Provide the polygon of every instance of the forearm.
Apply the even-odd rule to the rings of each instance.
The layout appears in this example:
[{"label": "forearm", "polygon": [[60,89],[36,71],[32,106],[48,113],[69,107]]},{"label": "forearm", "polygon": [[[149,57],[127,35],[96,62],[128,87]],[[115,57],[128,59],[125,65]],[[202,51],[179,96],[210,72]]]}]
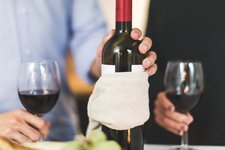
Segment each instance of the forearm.
[{"label": "forearm", "polygon": [[[76,66],[76,70],[78,74],[84,81],[88,83],[92,83],[93,81],[89,78],[89,74],[93,72],[94,76],[98,72],[94,69],[96,69],[95,58],[96,60],[96,50],[102,38],[106,33],[106,26],[102,16],[97,5],[96,1],[90,0],[86,1],[85,5],[82,0],[77,0],[76,3],[73,14],[73,18],[72,25],[74,37],[71,44],[72,53],[75,59],[74,59]],[[77,15],[79,14],[83,14],[86,16],[81,17]],[[89,8],[84,10],[83,10],[82,7],[84,7]]]}]

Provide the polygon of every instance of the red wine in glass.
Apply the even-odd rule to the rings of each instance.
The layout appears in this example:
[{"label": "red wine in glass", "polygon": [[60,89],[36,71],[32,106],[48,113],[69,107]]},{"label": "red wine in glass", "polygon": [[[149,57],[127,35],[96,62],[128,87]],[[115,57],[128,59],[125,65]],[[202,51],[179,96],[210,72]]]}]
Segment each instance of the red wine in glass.
[{"label": "red wine in glass", "polygon": [[25,90],[27,91],[22,91],[18,92],[19,97],[21,102],[28,112],[32,113],[33,114],[37,114],[40,116],[42,116],[42,114],[46,114],[47,113],[54,107],[56,103],[60,92],[55,90]]},{"label": "red wine in glass", "polygon": [[189,112],[192,108],[194,108],[196,104],[197,104],[200,98],[201,94],[188,95],[184,94],[178,94],[175,92],[167,92],[166,94],[168,98],[173,104],[178,112],[185,113]]},{"label": "red wine in glass", "polygon": [[40,116],[42,116],[50,111],[55,105],[58,99],[60,91],[61,84],[60,79],[60,75],[58,66],[56,62],[55,61],[51,61],[43,60],[45,61],[41,61],[23,62],[21,65],[18,82],[18,94],[21,102],[28,112]]}]

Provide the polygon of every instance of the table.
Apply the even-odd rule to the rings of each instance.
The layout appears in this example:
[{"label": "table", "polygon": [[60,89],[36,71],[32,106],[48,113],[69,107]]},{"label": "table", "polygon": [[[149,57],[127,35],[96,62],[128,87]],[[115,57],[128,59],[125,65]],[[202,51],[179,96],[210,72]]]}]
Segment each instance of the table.
[{"label": "table", "polygon": [[[174,147],[171,145],[145,145],[145,146],[144,150],[170,150],[170,148]],[[225,146],[192,146],[192,147],[197,149],[198,150],[225,150]]]},{"label": "table", "polygon": [[[41,142],[39,143],[34,143],[28,144],[28,146],[42,150],[61,150],[63,147],[65,143],[59,142]],[[169,149],[173,147],[172,145],[147,145],[149,144],[145,145],[145,146],[144,150],[171,150]],[[193,146],[193,148],[196,148],[198,150],[225,150],[225,146]]]}]

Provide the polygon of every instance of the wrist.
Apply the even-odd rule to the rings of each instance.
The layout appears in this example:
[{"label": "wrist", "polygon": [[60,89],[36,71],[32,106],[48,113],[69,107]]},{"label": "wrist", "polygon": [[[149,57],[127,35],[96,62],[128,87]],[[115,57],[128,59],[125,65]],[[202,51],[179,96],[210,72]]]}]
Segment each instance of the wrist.
[{"label": "wrist", "polygon": [[95,81],[93,82],[97,81],[100,76],[101,76],[100,65],[99,66],[96,60],[94,60],[88,73],[89,78],[93,81]]}]

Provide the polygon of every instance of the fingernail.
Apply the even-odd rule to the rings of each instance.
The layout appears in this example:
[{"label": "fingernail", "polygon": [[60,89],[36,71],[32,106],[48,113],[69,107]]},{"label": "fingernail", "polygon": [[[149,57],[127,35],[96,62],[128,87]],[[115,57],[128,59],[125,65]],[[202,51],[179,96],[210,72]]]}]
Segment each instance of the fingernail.
[{"label": "fingernail", "polygon": [[169,105],[168,108],[169,111],[174,111],[174,107],[171,105]]},{"label": "fingernail", "polygon": [[181,137],[183,135],[183,131],[181,131],[178,133]]},{"label": "fingernail", "polygon": [[139,37],[139,34],[136,32],[134,32],[133,35],[135,38],[136,39],[140,38]]},{"label": "fingernail", "polygon": [[148,68],[151,64],[151,62],[147,59],[145,59],[145,62],[144,62],[147,67],[148,65]]},{"label": "fingernail", "polygon": [[140,47],[142,50],[147,51],[148,49],[147,45],[143,44],[141,44]]},{"label": "fingernail", "polygon": [[153,72],[150,70],[148,70],[148,75],[151,76],[153,75]]},{"label": "fingernail", "polygon": [[183,129],[185,131],[187,131],[188,130],[188,126],[184,126]]}]

